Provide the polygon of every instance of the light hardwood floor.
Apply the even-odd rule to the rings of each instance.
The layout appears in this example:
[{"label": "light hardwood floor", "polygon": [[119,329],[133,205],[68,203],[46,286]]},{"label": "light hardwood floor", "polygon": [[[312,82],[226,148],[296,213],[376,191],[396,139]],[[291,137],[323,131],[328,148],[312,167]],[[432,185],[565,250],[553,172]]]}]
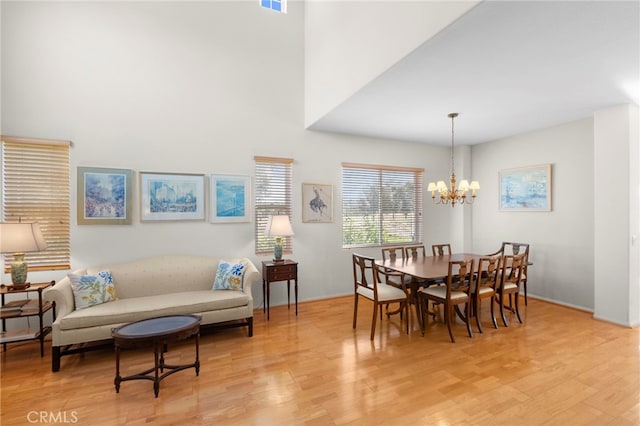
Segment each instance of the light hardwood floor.
[{"label": "light hardwood floor", "polygon": [[[460,320],[454,328],[457,343],[451,344],[445,325],[433,324],[424,338],[415,324],[411,335],[405,335],[396,316],[379,324],[374,343],[369,340],[371,304],[361,302],[357,330],[351,329],[353,300],[352,296],[300,304],[298,317],[284,306],[273,307],[268,323],[261,309],[256,310],[254,338],[247,338],[245,330],[231,329],[201,336],[201,370],[198,378],[192,368],[162,380],[159,397],[154,399],[151,381],[122,382],[119,395],[114,391],[114,354],[111,349],[63,358],[61,372],[50,372],[50,345],[41,359],[37,342],[9,345],[1,360],[1,422],[2,426],[42,423],[41,412],[48,423],[63,422],[84,425],[379,425],[640,425],[640,331],[591,319],[591,314],[532,299],[524,310],[525,325],[512,318],[510,327],[491,328],[486,308],[484,314],[484,333],[469,339]],[[136,350],[123,353],[123,374],[140,371],[154,362],[150,350]],[[170,347],[167,362],[192,362],[194,353],[192,341]]]}]

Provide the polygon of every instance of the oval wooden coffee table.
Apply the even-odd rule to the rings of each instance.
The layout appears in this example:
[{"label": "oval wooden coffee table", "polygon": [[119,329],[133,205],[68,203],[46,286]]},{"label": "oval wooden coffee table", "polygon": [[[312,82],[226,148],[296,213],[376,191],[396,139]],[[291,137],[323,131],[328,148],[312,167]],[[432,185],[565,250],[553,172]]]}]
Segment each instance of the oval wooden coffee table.
[{"label": "oval wooden coffee table", "polygon": [[[194,315],[175,315],[148,319],[128,324],[112,330],[116,354],[116,375],[114,381],[116,392],[119,393],[120,383],[124,381],[141,379],[154,381],[154,397],[158,398],[160,381],[173,373],[190,368],[195,368],[197,377],[199,373],[199,333],[201,318]],[[120,377],[120,348],[148,347],[153,345],[154,351],[154,367],[133,375]],[[196,355],[194,364],[172,365],[165,364],[164,353],[167,344],[187,339],[195,334],[195,345]]]}]

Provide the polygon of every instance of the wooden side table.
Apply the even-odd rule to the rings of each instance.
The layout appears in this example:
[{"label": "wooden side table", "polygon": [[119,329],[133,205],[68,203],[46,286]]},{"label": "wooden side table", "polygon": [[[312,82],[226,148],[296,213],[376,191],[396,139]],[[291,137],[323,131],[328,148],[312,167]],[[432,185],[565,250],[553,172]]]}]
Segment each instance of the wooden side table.
[{"label": "wooden side table", "polygon": [[[2,344],[5,352],[7,343],[19,342],[38,339],[40,343],[41,358],[44,356],[44,340],[46,335],[51,331],[51,326],[44,326],[43,316],[48,311],[52,309],[53,321],[56,320],[55,304],[54,303],[43,300],[43,291],[49,287],[55,285],[55,281],[49,281],[51,282],[31,283],[27,286],[16,288],[4,284],[0,286],[0,317],[2,324],[2,329],[0,333],[0,344]],[[39,317],[38,327],[10,331],[6,331],[6,320],[34,316]],[[12,294],[25,294],[32,292],[38,293],[38,299],[24,299],[7,302],[4,296]]]},{"label": "wooden side table", "polygon": [[297,269],[298,263],[292,260],[284,260],[279,262],[271,261],[263,261],[262,264],[263,288],[263,297],[264,303],[263,312],[266,311],[268,321],[269,319],[270,295],[270,285],[272,282],[287,281],[288,308],[290,308],[290,284],[291,280],[294,280],[295,304],[296,316],[298,313],[298,290]]}]

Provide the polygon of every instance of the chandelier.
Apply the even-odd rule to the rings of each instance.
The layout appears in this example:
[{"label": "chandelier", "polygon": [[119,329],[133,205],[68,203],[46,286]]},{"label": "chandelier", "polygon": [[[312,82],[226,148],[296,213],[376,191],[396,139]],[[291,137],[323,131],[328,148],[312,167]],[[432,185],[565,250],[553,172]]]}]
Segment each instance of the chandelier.
[{"label": "chandelier", "polygon": [[[450,184],[449,188],[442,180],[435,183],[431,181],[428,185],[428,191],[431,191],[431,196],[435,204],[451,204],[452,208],[456,203],[465,204],[471,204],[476,199],[477,191],[480,187],[478,181],[472,181],[470,185],[466,178],[461,181],[458,187],[456,187],[456,177],[454,169],[454,119],[460,114],[456,113],[449,113],[448,115],[451,119],[452,126],[451,149],[451,167]],[[471,200],[467,199],[469,189],[471,192]],[[438,191],[438,199],[436,199],[436,191]]]}]

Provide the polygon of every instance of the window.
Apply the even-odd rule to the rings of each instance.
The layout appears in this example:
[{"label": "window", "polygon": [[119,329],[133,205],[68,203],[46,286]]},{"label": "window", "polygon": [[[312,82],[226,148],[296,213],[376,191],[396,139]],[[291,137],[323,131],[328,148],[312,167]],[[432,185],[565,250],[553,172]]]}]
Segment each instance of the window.
[{"label": "window", "polygon": [[[292,211],[292,159],[265,157],[255,157],[255,234],[256,254],[264,254],[273,253],[276,238],[263,235],[269,215],[288,215],[291,219]],[[292,254],[292,244],[291,237],[284,237],[283,254]]]},{"label": "window", "polygon": [[422,243],[423,177],[424,169],[342,163],[343,248],[369,246],[381,246],[386,244],[409,243]]},{"label": "window", "polygon": [[262,7],[273,10],[277,12],[284,13],[286,13],[286,1],[288,0],[260,0],[260,3]]},{"label": "window", "polygon": [[[45,140],[12,138],[3,136],[1,150],[2,182],[2,217],[4,222],[38,222],[48,247],[43,252],[27,253],[25,257],[30,270],[70,269],[70,189],[69,156],[70,142]],[[5,265],[10,265],[13,256],[5,256]]]}]

